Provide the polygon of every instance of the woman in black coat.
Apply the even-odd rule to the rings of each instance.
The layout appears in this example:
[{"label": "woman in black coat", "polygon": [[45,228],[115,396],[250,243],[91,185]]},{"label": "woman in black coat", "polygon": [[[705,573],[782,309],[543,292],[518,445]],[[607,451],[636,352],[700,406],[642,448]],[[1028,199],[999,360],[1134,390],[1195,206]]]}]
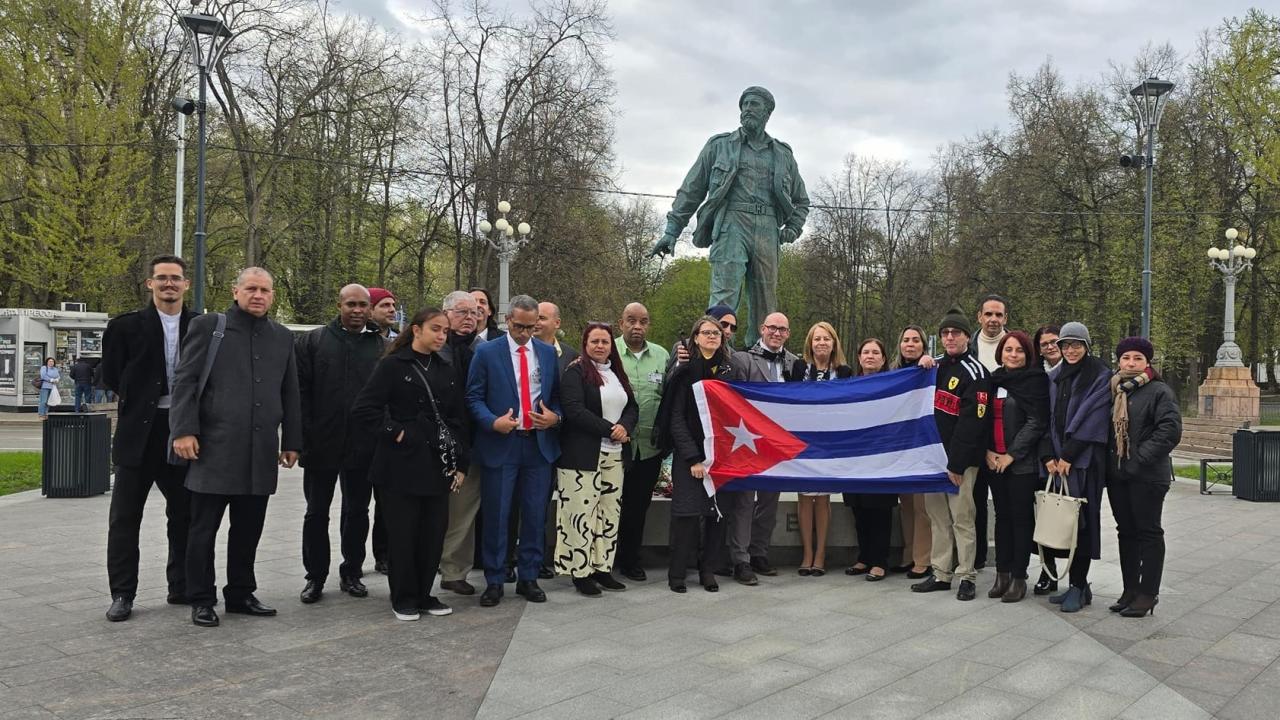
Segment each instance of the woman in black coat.
[{"label": "woman in black coat", "polygon": [[[885,493],[844,493],[843,500],[854,515],[858,547],[858,555],[855,563],[844,571],[848,575],[866,575],[865,580],[874,582],[884,579],[889,567],[889,555],[892,525],[892,510],[898,503],[898,495]],[[887,366],[887,354],[883,342],[876,338],[869,338],[862,341],[857,352],[858,377],[883,372]]]},{"label": "woman in black coat", "polygon": [[697,558],[700,582],[707,592],[716,592],[719,588],[713,569],[724,560],[725,540],[723,523],[704,485],[707,474],[703,444],[704,438],[692,384],[705,379],[737,380],[741,372],[732,364],[721,326],[713,316],[703,316],[695,322],[690,334],[689,360],[676,366],[667,380],[655,427],[670,437],[659,437],[658,446],[672,449],[671,550],[668,578],[670,590],[679,593],[686,592],[686,571],[690,560]]},{"label": "woman in black coat", "polygon": [[560,395],[564,418],[560,434],[561,454],[557,462],[558,476],[554,497],[557,509],[557,537],[554,556],[556,573],[571,576],[577,591],[589,597],[600,597],[601,590],[622,591],[626,586],[611,576],[619,522],[624,458],[638,419],[638,407],[613,339],[611,326],[603,323],[589,323],[582,338],[582,354],[565,369],[561,379]]},{"label": "woman in black coat", "polygon": [[1021,601],[1027,592],[1027,570],[1033,545],[1035,492],[1039,483],[1038,451],[1047,428],[1049,409],[1048,378],[1041,366],[1031,338],[1021,331],[1012,331],[1002,338],[995,351],[1001,365],[990,375],[991,412],[986,415],[988,438],[985,468],[995,507],[995,539],[997,578],[987,596],[1009,603]]},{"label": "woman in black coat", "polygon": [[356,423],[373,429],[378,437],[369,476],[379,491],[379,502],[387,528],[391,603],[397,620],[418,620],[421,611],[437,617],[450,614],[452,609],[430,594],[440,559],[444,535],[447,529],[449,492],[459,489],[470,463],[464,393],[465,380],[459,366],[438,353],[446,341],[449,324],[444,312],[429,307],[414,315],[408,328],[396,338],[355,401],[351,416]]},{"label": "woman in black coat", "polygon": [[[801,357],[797,359],[788,378],[789,381],[823,381],[853,377],[853,370],[848,365],[838,336],[833,326],[824,321],[813,325],[808,332]],[[821,576],[825,574],[825,552],[831,514],[829,492],[800,492],[797,497],[797,519],[802,540],[803,556],[798,572],[802,576]]]},{"label": "woman in black coat", "polygon": [[1172,466],[1170,454],[1181,440],[1182,422],[1176,396],[1149,364],[1155,349],[1146,338],[1130,337],[1120,342],[1117,348],[1118,372],[1111,378],[1113,435],[1109,442],[1107,490],[1116,524],[1123,581],[1123,594],[1109,609],[1126,617],[1142,617],[1152,612],[1157,603],[1165,553],[1161,517],[1163,502],[1171,482]]}]

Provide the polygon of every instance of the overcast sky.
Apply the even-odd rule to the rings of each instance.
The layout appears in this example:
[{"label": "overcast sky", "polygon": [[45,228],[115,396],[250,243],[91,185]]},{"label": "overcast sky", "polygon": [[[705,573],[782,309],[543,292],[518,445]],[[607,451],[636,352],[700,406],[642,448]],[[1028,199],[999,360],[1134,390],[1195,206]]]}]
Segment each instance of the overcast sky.
[{"label": "overcast sky", "polygon": [[[1181,56],[1190,57],[1203,30],[1217,28],[1224,17],[1242,16],[1251,4],[1234,0],[1164,0],[1158,3],[1133,0],[962,0],[819,1],[741,0],[733,1],[611,0],[609,9],[617,36],[609,48],[617,91],[618,118],[615,145],[622,185],[629,190],[672,194],[708,136],[737,127],[736,101],[743,87],[763,84],[778,100],[767,131],[792,145],[803,176],[811,187],[836,170],[847,152],[905,160],[923,170],[938,146],[1005,124],[1007,113],[1004,91],[1010,73],[1031,74],[1049,58],[1069,83],[1098,80],[1108,74],[1109,62],[1128,64],[1145,44],[1170,43]],[[426,0],[333,0],[338,9],[371,17],[386,27],[410,34],[418,31],[409,19],[423,12]],[[524,3],[498,0],[495,4],[521,8]]]}]

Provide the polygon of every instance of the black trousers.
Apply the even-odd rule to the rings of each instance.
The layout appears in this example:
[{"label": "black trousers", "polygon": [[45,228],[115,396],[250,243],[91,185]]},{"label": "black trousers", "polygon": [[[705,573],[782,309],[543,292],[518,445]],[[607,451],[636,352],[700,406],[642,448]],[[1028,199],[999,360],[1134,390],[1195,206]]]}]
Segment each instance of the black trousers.
[{"label": "black trousers", "polygon": [[1034,548],[1032,540],[1034,532],[1034,494],[1039,484],[1038,474],[996,473],[983,469],[978,476],[987,475],[995,510],[995,547],[997,572],[1009,573],[1016,579],[1026,579],[1030,555]]},{"label": "black trousers", "polygon": [[323,583],[328,576],[330,563],[329,514],[336,486],[341,483],[342,495],[339,525],[343,560],[339,568],[340,577],[360,578],[365,557],[365,545],[369,532],[369,507],[373,489],[368,479],[368,466],[355,468],[336,469],[308,467],[304,469],[303,488],[307,505],[302,528],[302,557],[307,579]]},{"label": "black trousers", "polygon": [[645,522],[651,503],[653,490],[657,482],[663,457],[659,455],[643,460],[633,460],[624,475],[621,497],[621,507],[615,559],[615,564],[618,568],[627,569],[638,568],[640,564],[639,554],[642,546]]},{"label": "black trousers", "polygon": [[1107,490],[1116,524],[1121,567],[1125,592],[1155,596],[1159,594],[1165,555],[1165,545],[1161,523],[1163,503],[1168,490],[1168,485],[1145,482],[1115,481],[1108,485]]},{"label": "black trousers", "polygon": [[254,568],[257,547],[262,534],[269,495],[226,495],[191,492],[191,522],[186,554],[187,598],[192,606],[211,606],[217,601],[214,564],[216,534],[229,507],[230,521],[227,548],[226,583],[223,588],[223,596],[228,605],[240,604],[257,589]]},{"label": "black trousers", "polygon": [[852,509],[855,521],[855,527],[858,545],[858,561],[870,567],[879,567],[887,570],[891,538],[892,518],[892,508],[862,507],[855,505]]},{"label": "black trousers", "polygon": [[388,578],[392,608],[408,612],[423,609],[430,596],[442,553],[444,536],[448,526],[448,495],[411,495],[381,486],[380,491],[387,530],[389,570]]},{"label": "black trousers", "polygon": [[974,562],[976,567],[984,566],[987,562],[988,550],[988,497],[990,493],[990,475],[981,467],[973,487],[973,493],[975,504],[975,516],[974,523],[976,540]]},{"label": "black trousers", "polygon": [[716,567],[723,565],[727,560],[725,523],[714,516],[672,516],[670,520],[670,530],[671,552],[668,573],[669,581],[683,583],[692,560],[697,559],[696,565],[701,575],[711,575]]},{"label": "black trousers", "polygon": [[382,504],[379,491],[374,489],[373,519],[371,535],[372,552],[376,562],[386,562],[388,552],[387,547],[388,543],[386,526],[382,516]]},{"label": "black trousers", "polygon": [[116,468],[110,503],[107,551],[107,568],[112,596],[134,599],[138,585],[139,537],[144,510],[152,484],[159,488],[166,501],[168,552],[166,571],[169,592],[185,596],[186,588],[185,558],[190,519],[190,494],[183,485],[187,467],[167,464],[168,427],[168,410],[160,409],[152,420],[141,465],[133,467],[120,466]]}]

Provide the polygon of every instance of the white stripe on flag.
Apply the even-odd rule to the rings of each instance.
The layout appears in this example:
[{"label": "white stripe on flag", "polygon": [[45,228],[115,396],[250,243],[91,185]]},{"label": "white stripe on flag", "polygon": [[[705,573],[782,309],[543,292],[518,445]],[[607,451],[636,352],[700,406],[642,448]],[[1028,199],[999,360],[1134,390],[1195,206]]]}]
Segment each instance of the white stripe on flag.
[{"label": "white stripe on flag", "polygon": [[947,465],[947,456],[941,443],[916,448],[860,457],[795,459],[779,463],[754,477],[800,477],[820,479],[861,478],[885,478],[935,475]]},{"label": "white stripe on flag", "polygon": [[[704,488],[709,496],[713,496],[717,493],[709,470],[715,463],[715,454],[714,449],[715,439],[713,433],[705,433],[705,429],[713,427],[704,386],[701,382],[695,382],[692,387],[698,412],[700,417],[701,424],[704,429],[704,467],[708,470],[703,479]],[[681,419],[673,418],[673,422],[683,421]],[[717,505],[717,514],[719,510]]]},{"label": "white stripe on flag", "polygon": [[[932,415],[934,388],[925,387],[881,399],[850,403],[824,404],[794,404],[748,401],[763,414],[790,432],[815,432],[860,430]],[[710,427],[709,419],[704,416],[704,427]]]}]

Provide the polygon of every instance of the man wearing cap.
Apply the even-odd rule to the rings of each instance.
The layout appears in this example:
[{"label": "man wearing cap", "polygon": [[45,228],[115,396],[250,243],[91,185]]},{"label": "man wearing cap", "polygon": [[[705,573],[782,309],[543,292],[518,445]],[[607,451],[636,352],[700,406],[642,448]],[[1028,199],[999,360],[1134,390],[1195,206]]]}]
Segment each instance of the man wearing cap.
[{"label": "man wearing cap", "polygon": [[958,308],[951,308],[939,324],[939,334],[945,353],[938,358],[934,409],[936,422],[947,457],[947,474],[958,493],[931,493],[925,495],[926,512],[930,520],[932,539],[931,553],[933,574],[911,587],[914,592],[950,591],[953,576],[960,577],[957,599],[966,601],[974,599],[976,574],[974,563],[976,549],[974,487],[983,450],[983,422],[987,409],[987,371],[969,349],[970,325],[965,313]]},{"label": "man wearing cap", "polygon": [[651,256],[674,252],[676,240],[695,212],[698,219],[692,242],[698,248],[710,248],[709,258],[712,269],[709,304],[738,308],[744,279],[747,287],[748,327],[747,346],[753,345],[766,316],[777,309],[776,292],[780,244],[794,242],[802,232],[810,202],[790,145],[769,136],[764,129],[776,105],[770,91],[754,86],[744,90],[739,99],[741,128],[710,137],[678,190],[661,239],[652,247]]}]

